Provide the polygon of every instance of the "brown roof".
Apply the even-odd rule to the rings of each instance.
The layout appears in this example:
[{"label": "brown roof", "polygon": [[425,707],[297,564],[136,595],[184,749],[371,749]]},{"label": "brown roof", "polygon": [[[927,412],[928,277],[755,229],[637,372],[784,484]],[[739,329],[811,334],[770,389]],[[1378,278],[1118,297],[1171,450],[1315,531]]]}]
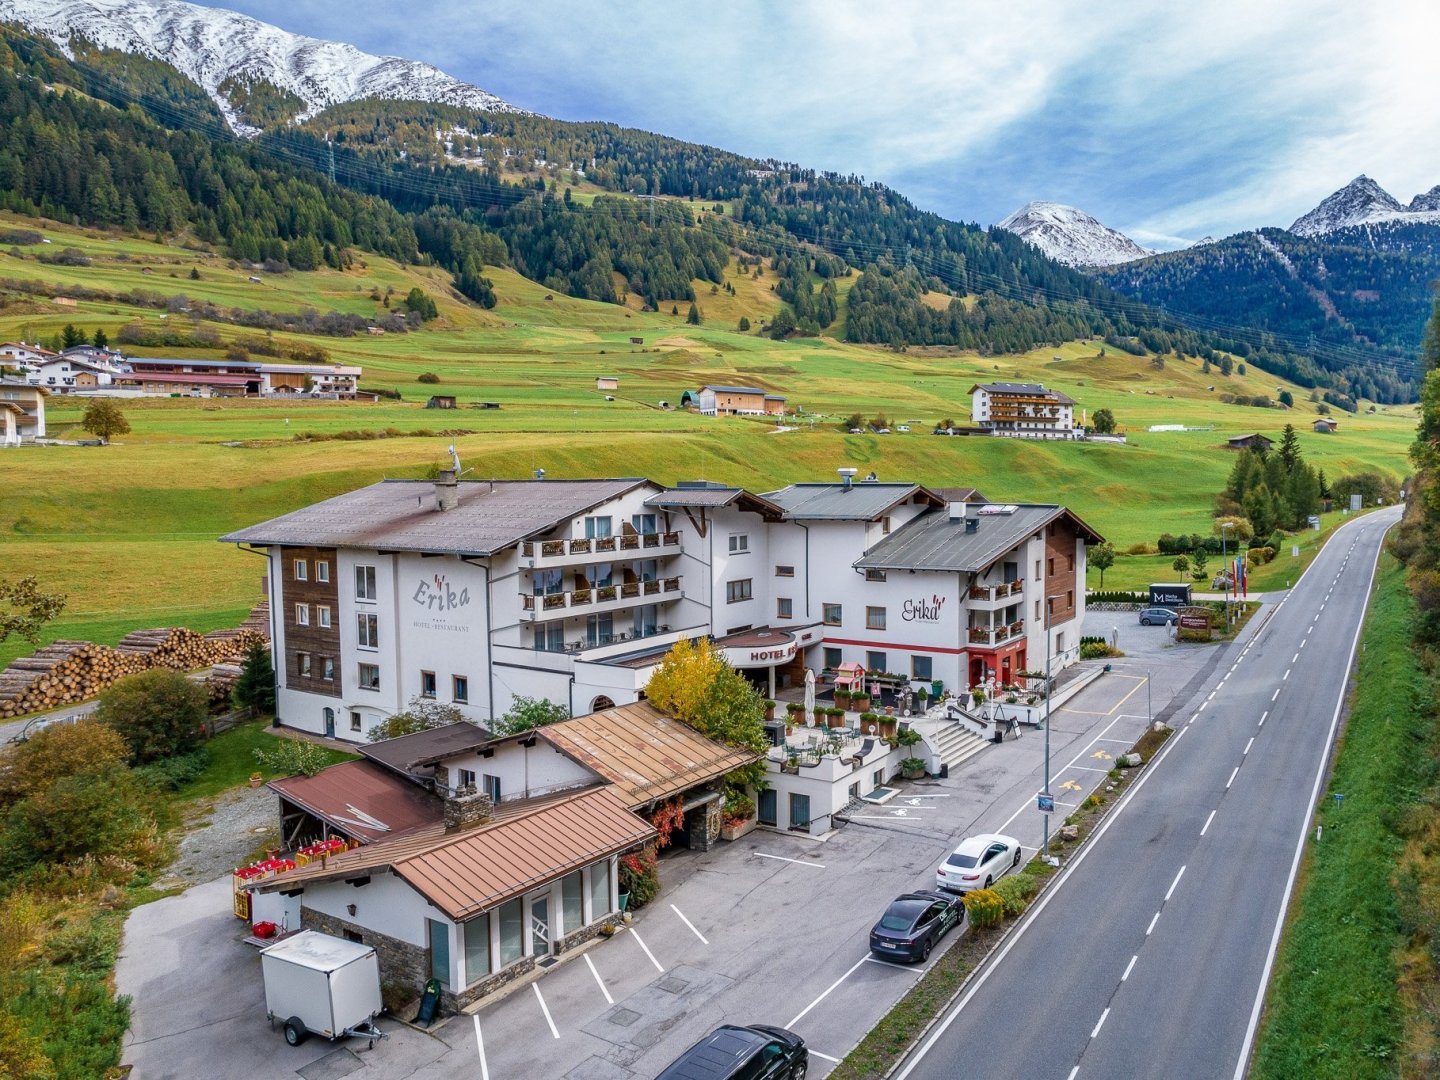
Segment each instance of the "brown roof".
[{"label": "brown roof", "polygon": [[629,806],[640,807],[723,775],[758,759],[756,753],[729,747],[704,736],[687,725],[666,715],[647,702],[638,702],[538,728],[535,732],[561,751],[610,780]]},{"label": "brown roof", "polygon": [[313,777],[296,776],[271,782],[268,787],[283,798],[333,826],[339,831],[366,844],[376,844],[390,841],[443,819],[443,807],[440,799],[414,783],[397,777],[368,760],[346,761],[325,769]]},{"label": "brown roof", "polygon": [[499,813],[487,824],[458,833],[444,833],[441,826],[396,843],[354,850],[266,881],[260,890],[291,889],[309,882],[359,877],[383,868],[392,870],[452,919],[463,920],[600,859],[637,847],[655,837],[654,826],[629,810],[612,788],[603,786],[513,805],[509,815]]},{"label": "brown roof", "polygon": [[409,773],[417,767],[432,764],[448,757],[481,747],[493,741],[495,737],[485,729],[468,721],[462,721],[369,744],[361,744],[355,748],[363,756],[398,772]]}]

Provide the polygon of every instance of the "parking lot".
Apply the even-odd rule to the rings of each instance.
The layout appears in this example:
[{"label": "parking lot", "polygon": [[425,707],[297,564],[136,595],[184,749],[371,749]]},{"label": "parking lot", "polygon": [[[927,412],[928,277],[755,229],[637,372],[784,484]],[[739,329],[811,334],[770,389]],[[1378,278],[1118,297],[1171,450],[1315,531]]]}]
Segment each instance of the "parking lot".
[{"label": "parking lot", "polygon": [[[706,853],[676,852],[661,860],[663,891],[627,928],[469,1014],[450,1018],[429,1033],[382,1021],[393,1037],[370,1052],[359,1041],[342,1048],[311,1041],[294,1050],[266,1027],[257,956],[239,941],[242,926],[228,913],[228,879],[138,909],[131,917],[117,974],[120,991],[135,996],[135,1022],[125,1058],[137,1078],[290,1076],[316,1080],[349,1076],[436,1078],[465,1075],[491,1080],[539,1076],[612,1080],[651,1076],[717,1023],[771,1023],[796,1029],[812,1049],[811,1075],[823,1077],[913,983],[921,969],[869,958],[866,933],[890,899],[903,891],[933,885],[933,869],[961,837],[977,831],[1007,832],[1034,852],[1044,827],[1034,799],[1043,782],[1044,734],[1027,728],[1020,738],[989,747],[947,777],[907,784],[892,803],[865,809],[824,839],[762,830]],[[1137,627],[1121,624],[1121,647],[1137,651],[1055,711],[1051,721],[1052,784],[1060,817],[1105,779],[1112,762],[1183,689],[1214,666],[1222,649],[1172,647],[1164,627]]]}]

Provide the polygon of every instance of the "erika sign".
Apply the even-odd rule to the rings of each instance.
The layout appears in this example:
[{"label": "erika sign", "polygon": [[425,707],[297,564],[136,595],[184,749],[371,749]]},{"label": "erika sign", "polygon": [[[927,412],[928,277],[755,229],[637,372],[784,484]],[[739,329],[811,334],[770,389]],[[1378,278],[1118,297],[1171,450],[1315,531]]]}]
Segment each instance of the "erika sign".
[{"label": "erika sign", "polygon": [[915,621],[938,622],[940,618],[940,613],[946,598],[938,595],[933,595],[928,601],[923,598],[910,599],[905,601],[901,611],[902,619],[908,622]]},{"label": "erika sign", "polygon": [[456,610],[469,605],[470,599],[467,587],[462,587],[458,592],[450,587],[445,576],[436,574],[431,581],[420,581],[412,597],[412,601],[432,612],[442,612]]}]

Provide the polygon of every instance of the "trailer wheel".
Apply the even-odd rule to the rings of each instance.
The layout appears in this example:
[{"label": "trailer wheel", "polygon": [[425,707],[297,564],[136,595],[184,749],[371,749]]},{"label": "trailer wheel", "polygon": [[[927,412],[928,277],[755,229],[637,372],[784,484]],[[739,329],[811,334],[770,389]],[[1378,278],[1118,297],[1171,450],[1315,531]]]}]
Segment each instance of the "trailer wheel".
[{"label": "trailer wheel", "polygon": [[308,1036],[308,1032],[302,1020],[298,1017],[291,1016],[284,1024],[284,1036],[287,1043],[292,1047],[300,1045]]}]

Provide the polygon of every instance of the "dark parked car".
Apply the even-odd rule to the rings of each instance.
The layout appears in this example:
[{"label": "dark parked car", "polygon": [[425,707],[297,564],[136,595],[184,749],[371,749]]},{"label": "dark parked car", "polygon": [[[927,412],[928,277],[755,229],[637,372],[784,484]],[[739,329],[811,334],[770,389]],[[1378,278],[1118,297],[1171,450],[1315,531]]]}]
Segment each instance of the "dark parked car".
[{"label": "dark parked car", "polygon": [[1158,624],[1169,624],[1178,622],[1178,613],[1173,610],[1162,607],[1150,607],[1142,610],[1139,615],[1139,624],[1147,626]]},{"label": "dark parked car", "polygon": [[658,1075],[657,1080],[804,1080],[808,1067],[808,1051],[801,1037],[783,1028],[764,1025],[737,1026],[726,1025],[716,1029],[686,1051]]},{"label": "dark parked car", "polygon": [[963,899],[958,896],[928,890],[905,894],[896,898],[870,932],[869,944],[871,952],[883,958],[924,961],[942,936],[950,929],[963,921],[964,914]]}]

